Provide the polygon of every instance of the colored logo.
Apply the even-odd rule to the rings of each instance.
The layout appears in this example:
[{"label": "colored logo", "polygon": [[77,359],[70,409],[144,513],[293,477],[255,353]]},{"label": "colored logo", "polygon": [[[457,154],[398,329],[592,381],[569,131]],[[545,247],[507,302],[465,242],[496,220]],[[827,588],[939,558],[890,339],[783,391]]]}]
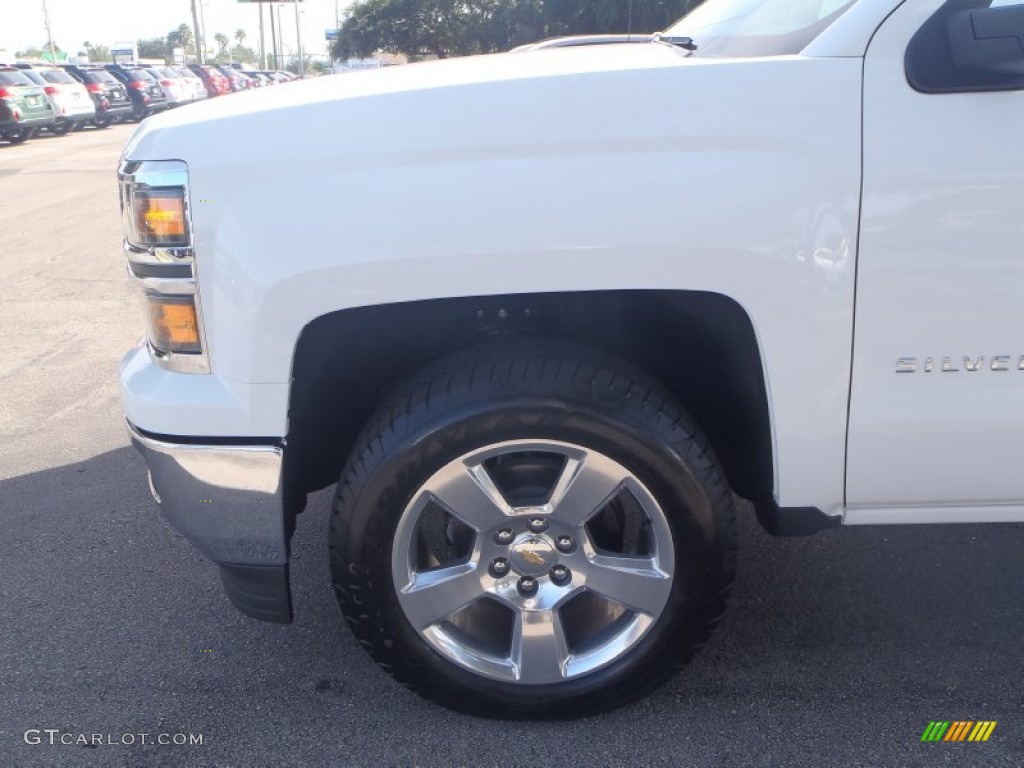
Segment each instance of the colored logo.
[{"label": "colored logo", "polygon": [[975,742],[988,741],[998,721],[931,721],[926,728],[920,739],[921,742],[935,742],[939,741],[956,742],[968,741]]}]

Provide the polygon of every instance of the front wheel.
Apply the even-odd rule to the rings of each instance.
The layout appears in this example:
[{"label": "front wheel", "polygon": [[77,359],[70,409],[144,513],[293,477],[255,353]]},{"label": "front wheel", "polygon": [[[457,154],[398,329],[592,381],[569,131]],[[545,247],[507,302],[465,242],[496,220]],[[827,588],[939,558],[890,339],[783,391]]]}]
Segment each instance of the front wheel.
[{"label": "front wheel", "polygon": [[35,129],[21,128],[16,129],[10,129],[4,133],[4,138],[12,144],[19,144],[23,143],[32,137],[35,133]]},{"label": "front wheel", "polygon": [[362,437],[342,475],[335,498],[330,534],[332,576],[341,608],[359,640],[395,678],[432,700],[466,712],[498,717],[567,718],[608,710],[641,696],[665,680],[702,645],[722,612],[734,571],[735,517],[733,498],[713,452],[689,416],[653,380],[622,361],[568,342],[505,342],[453,355],[426,368],[386,401]]},{"label": "front wheel", "polygon": [[74,124],[70,122],[65,122],[53,126],[51,129],[52,133],[57,136],[63,136],[69,133],[73,129]]}]

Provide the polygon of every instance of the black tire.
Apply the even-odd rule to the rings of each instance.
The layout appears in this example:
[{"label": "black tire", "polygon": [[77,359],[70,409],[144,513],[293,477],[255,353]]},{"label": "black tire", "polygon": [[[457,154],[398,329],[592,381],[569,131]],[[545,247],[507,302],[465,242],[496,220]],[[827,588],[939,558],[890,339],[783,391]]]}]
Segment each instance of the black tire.
[{"label": "black tire", "polygon": [[[360,437],[341,476],[334,499],[329,536],[332,576],[339,604],[352,631],[375,660],[402,684],[442,705],[476,715],[525,719],[581,717],[618,707],[647,693],[670,677],[700,649],[722,614],[735,571],[736,531],[734,498],[714,453],[692,418],[656,381],[624,361],[592,349],[560,340],[502,340],[451,355],[426,367],[387,399]],[[516,439],[563,440],[598,451],[623,465],[647,486],[665,512],[671,528],[676,567],[666,606],[644,636],[622,656],[590,673],[552,684],[525,685],[486,678],[452,662],[431,647],[406,619],[396,594],[391,567],[391,548],[399,518],[416,491],[438,468],[478,447]]]},{"label": "black tire", "polygon": [[69,133],[73,129],[74,124],[70,122],[66,122],[61,124],[53,126],[51,129],[52,133],[57,136],[63,136]]},{"label": "black tire", "polygon": [[36,130],[25,128],[16,129],[10,130],[4,134],[4,138],[12,144],[21,144],[34,136]]},{"label": "black tire", "polygon": [[101,118],[93,119],[93,123],[96,129],[105,129],[113,123],[110,119]]}]

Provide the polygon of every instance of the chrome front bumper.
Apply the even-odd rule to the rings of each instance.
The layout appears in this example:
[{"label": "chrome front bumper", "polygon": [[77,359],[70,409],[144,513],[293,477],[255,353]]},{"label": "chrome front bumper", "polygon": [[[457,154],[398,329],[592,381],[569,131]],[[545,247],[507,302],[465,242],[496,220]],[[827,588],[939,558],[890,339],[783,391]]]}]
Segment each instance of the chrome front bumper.
[{"label": "chrome front bumper", "polygon": [[226,593],[240,611],[256,618],[287,623],[292,617],[288,573],[288,538],[286,532],[282,483],[283,447],[271,445],[220,445],[172,442],[149,435],[127,423],[132,443],[142,454],[149,468],[150,488],[170,524],[205,555],[220,566]]}]

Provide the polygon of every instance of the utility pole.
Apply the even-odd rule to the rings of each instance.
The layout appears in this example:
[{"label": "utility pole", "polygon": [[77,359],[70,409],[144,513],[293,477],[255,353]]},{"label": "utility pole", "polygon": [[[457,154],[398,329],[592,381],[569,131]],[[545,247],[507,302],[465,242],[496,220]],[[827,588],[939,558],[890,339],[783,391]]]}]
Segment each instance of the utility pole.
[{"label": "utility pole", "polygon": [[267,64],[265,50],[264,20],[263,7],[263,2],[258,2],[257,5],[259,9],[259,30],[260,40],[259,44],[260,64],[260,69],[264,70],[268,69]]},{"label": "utility pole", "polygon": [[197,0],[198,4],[199,19],[200,25],[200,41],[204,58],[206,54],[205,41],[205,21],[202,0]]},{"label": "utility pole", "polygon": [[[205,64],[201,41],[201,36],[196,4],[197,0],[191,0],[191,11],[193,20],[194,40],[197,53],[197,60],[199,64]],[[187,59],[187,47],[186,49],[186,61]]]},{"label": "utility pole", "polygon": [[[285,49],[283,27],[281,19],[281,6],[279,3],[276,8],[277,14],[277,25],[280,47],[280,58],[284,58]],[[279,63],[278,68],[281,68]]]},{"label": "utility pole", "polygon": [[50,50],[52,62],[55,66],[57,64],[55,47],[53,41],[46,0],[42,0],[42,6],[44,18],[44,22],[47,34],[48,42],[48,46]]},{"label": "utility pole", "polygon": [[295,11],[295,18],[298,56],[298,74],[300,78],[304,76],[304,65],[302,45],[301,39],[299,3],[298,1],[294,3]]},{"label": "utility pole", "polygon": [[274,61],[273,70],[279,70],[280,68],[277,51],[277,35],[275,21],[274,7],[271,4],[270,9],[270,21],[273,56]]}]

